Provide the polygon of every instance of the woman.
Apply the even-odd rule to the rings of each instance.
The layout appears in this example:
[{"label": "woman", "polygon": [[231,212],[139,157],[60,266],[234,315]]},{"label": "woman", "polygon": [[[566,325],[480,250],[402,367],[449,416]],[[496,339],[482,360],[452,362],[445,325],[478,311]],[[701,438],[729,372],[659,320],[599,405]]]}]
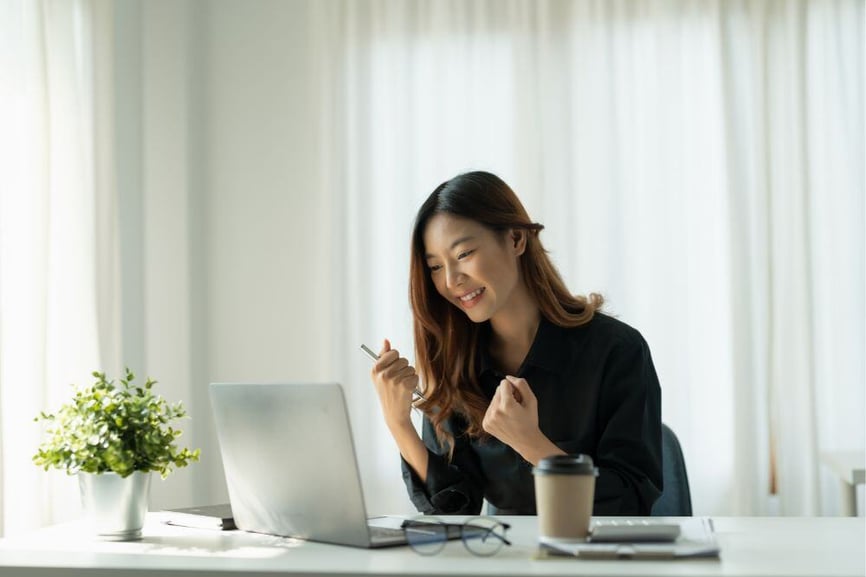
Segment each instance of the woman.
[{"label": "woman", "polygon": [[[536,514],[532,467],[548,455],[586,452],[598,468],[594,515],[648,515],[662,488],[660,413],[660,389],[647,344],[635,329],[599,312],[602,296],[579,297],[569,293],[537,236],[544,226],[532,222],[513,190],[491,173],[473,172],[457,176],[437,187],[418,211],[412,238],[410,276],[417,370],[386,340],[372,374],[385,420],[403,458],[404,477],[413,503],[423,513],[478,514],[486,497],[492,514]],[[421,388],[424,398],[414,402],[424,415],[421,439],[410,420],[414,389]]]}]

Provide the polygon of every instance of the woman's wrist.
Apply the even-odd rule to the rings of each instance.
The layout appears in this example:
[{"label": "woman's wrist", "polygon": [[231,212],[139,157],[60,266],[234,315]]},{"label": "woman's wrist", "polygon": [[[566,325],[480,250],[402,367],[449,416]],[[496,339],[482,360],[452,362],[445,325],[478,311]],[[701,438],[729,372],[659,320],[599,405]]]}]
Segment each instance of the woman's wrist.
[{"label": "woman's wrist", "polygon": [[411,419],[407,419],[405,423],[401,422],[392,426],[390,423],[388,426],[401,454],[404,459],[415,472],[421,481],[426,482],[427,460],[427,450],[420,436],[411,421]]},{"label": "woman's wrist", "polygon": [[398,437],[411,436],[418,436],[417,432],[409,414],[395,418],[386,419],[386,425],[393,436],[399,441]]},{"label": "woman's wrist", "polygon": [[562,455],[566,453],[551,441],[539,430],[537,435],[519,447],[513,447],[523,458],[535,467],[541,459],[554,455]]}]

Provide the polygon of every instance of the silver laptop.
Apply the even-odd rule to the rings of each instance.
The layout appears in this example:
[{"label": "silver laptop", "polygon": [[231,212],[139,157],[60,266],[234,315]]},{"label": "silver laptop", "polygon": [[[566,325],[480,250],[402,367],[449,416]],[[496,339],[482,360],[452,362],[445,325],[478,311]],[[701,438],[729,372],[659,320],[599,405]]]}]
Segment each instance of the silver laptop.
[{"label": "silver laptop", "polygon": [[248,384],[214,383],[210,385],[210,395],[235,525],[242,530],[366,548],[407,544],[401,529],[377,527],[368,523],[347,411],[342,388],[337,384]]}]

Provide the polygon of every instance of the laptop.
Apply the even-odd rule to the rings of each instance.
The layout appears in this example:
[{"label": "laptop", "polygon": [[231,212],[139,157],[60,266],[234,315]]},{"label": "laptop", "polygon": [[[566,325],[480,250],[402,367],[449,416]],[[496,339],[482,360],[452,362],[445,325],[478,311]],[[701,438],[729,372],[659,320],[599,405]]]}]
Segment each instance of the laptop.
[{"label": "laptop", "polygon": [[368,548],[407,545],[403,531],[395,527],[378,527],[368,521],[343,391],[339,384],[260,384],[214,383],[210,385],[210,396],[234,521],[238,528],[243,530],[328,543]]}]

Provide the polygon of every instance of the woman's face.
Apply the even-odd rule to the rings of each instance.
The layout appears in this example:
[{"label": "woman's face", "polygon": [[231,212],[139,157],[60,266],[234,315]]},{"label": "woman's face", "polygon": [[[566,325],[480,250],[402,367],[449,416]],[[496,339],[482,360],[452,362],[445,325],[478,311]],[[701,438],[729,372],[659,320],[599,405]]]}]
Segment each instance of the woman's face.
[{"label": "woman's face", "polygon": [[510,233],[498,234],[471,220],[444,213],[438,213],[429,220],[423,235],[426,261],[433,282],[438,292],[453,305],[464,311],[473,322],[480,323],[508,310],[521,283],[518,261],[526,246],[522,236],[515,242]]}]

